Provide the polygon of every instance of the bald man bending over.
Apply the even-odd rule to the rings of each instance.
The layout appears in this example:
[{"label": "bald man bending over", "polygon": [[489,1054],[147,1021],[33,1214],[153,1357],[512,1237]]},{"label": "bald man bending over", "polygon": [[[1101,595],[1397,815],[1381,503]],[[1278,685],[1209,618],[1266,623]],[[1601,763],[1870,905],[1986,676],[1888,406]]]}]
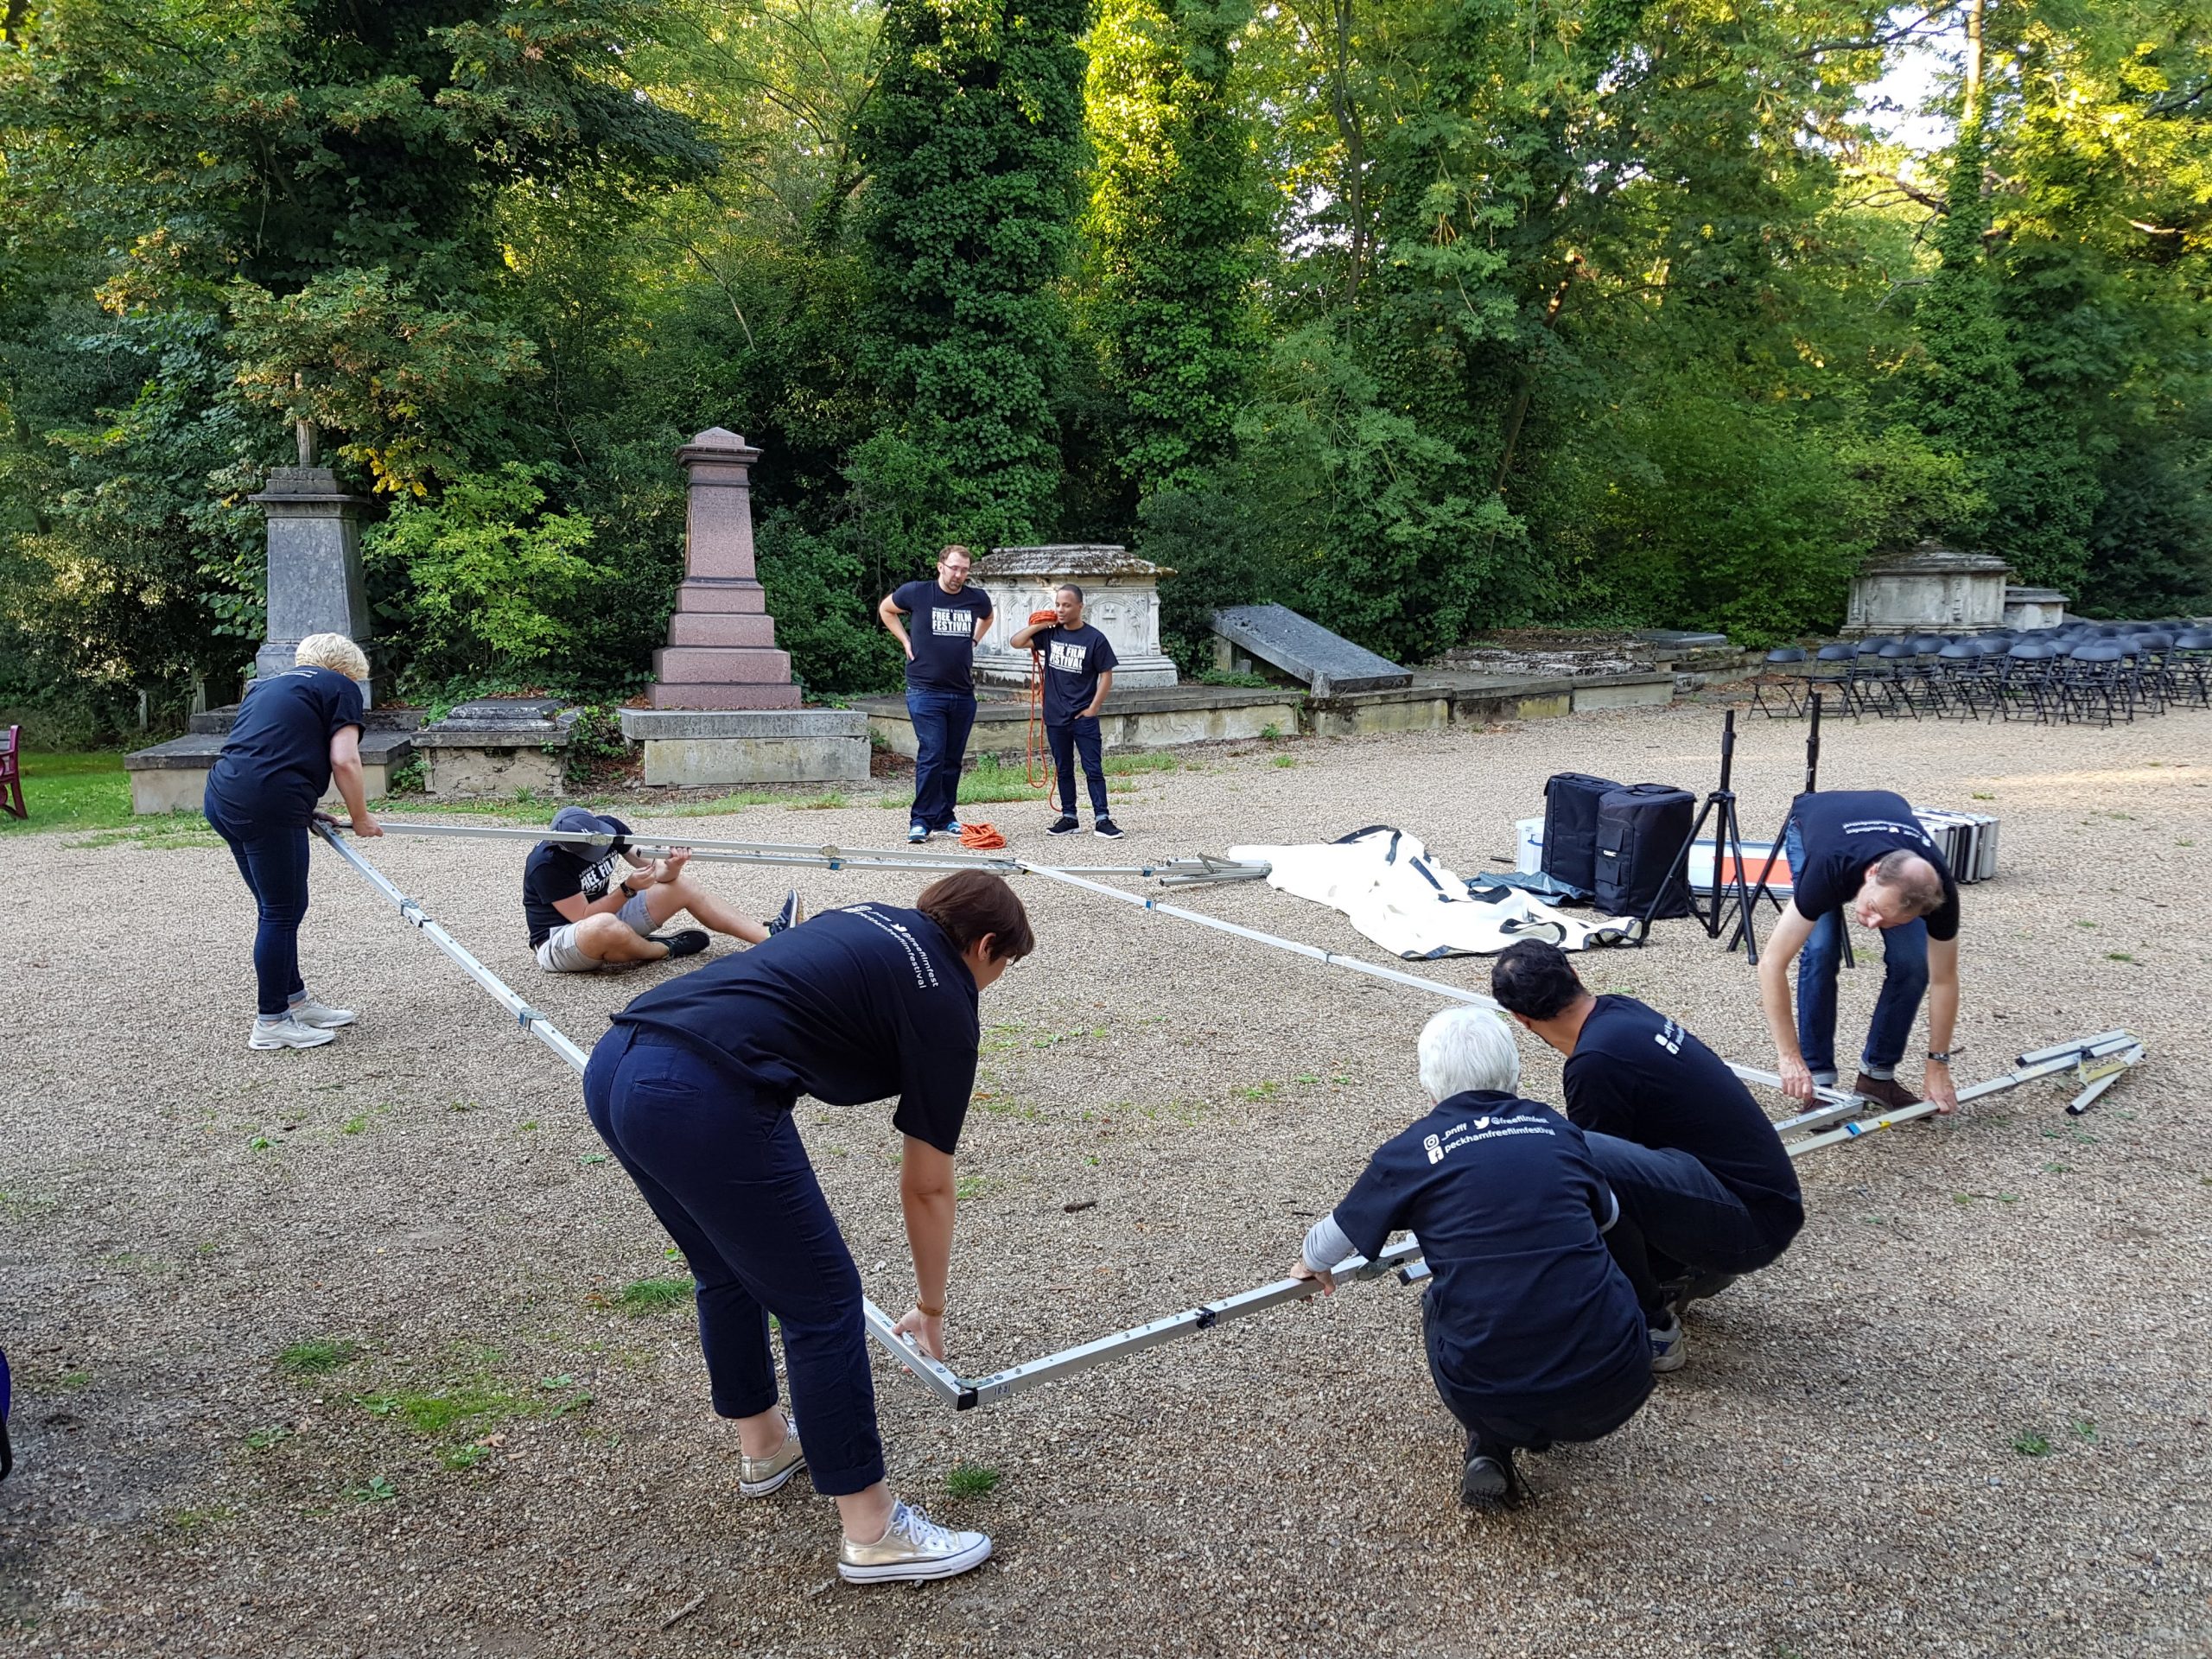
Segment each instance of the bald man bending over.
[{"label": "bald man bending over", "polygon": [[[1776,1046],[1785,1093],[1809,1103],[1815,1085],[1834,1086],[1838,1075],[1834,1056],[1838,972],[1844,915],[1883,934],[1885,974],[1867,1036],[1854,1091],[1892,1109],[1917,1101],[1894,1077],[1912,1032],[1924,993],[1929,1004],[1929,1038],[1923,1087],[1942,1114],[1957,1108],[1948,1062],[1959,1001],[1958,946],[1961,906],[1953,874],[1903,798],[1889,791],[1825,791],[1800,795],[1794,804],[1785,841],[1794,896],[1758,963],[1763,1006]],[[1802,953],[1793,1023],[1789,966]]]}]

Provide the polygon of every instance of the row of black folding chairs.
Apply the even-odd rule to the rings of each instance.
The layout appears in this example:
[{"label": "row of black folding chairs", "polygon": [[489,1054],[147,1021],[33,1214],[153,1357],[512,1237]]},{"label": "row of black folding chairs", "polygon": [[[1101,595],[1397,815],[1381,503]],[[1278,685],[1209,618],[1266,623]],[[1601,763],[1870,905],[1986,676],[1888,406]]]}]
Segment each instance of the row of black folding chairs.
[{"label": "row of black folding chairs", "polygon": [[1824,708],[1854,718],[2024,718],[2044,722],[2084,721],[2109,725],[2176,706],[2212,707],[2212,629],[2189,623],[2075,623],[2057,630],[1994,630],[1967,635],[1926,634],[1834,643],[1810,653],[1796,646],[1770,652],[1753,686],[1753,706],[1773,719],[1802,715],[1810,691],[1824,693]]}]

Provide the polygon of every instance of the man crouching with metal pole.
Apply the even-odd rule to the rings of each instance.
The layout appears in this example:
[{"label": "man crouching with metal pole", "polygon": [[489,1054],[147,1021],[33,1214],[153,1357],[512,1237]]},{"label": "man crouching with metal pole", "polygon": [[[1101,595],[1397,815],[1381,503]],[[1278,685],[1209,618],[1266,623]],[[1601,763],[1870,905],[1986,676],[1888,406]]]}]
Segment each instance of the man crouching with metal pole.
[{"label": "man crouching with metal pole", "polygon": [[1585,1133],[1591,1158],[1621,1203],[1622,1221],[1606,1238],[1645,1308],[1655,1371],[1678,1370],[1688,1357],[1678,1313],[1693,1298],[1713,1294],[1738,1275],[1765,1267],[1779,1257],[1803,1225],[1800,1186],[1783,1144],[1751,1095],[1723,1060],[1676,1022],[1631,997],[1589,994],[1564,952],[1547,943],[1522,940],[1502,952],[1493,968],[1491,995],[1518,1023],[1567,1058],[1562,1074],[1567,1115]]},{"label": "man crouching with metal pole", "polygon": [[1618,1209],[1574,1126],[1546,1105],[1516,1096],[1520,1058],[1509,1027],[1490,1011],[1457,1007],[1433,1017],[1418,1039],[1420,1080],[1437,1107],[1377,1150],[1346,1198],[1309,1231],[1294,1276],[1334,1289],[1331,1270],[1355,1254],[1376,1257],[1395,1230],[1414,1230],[1433,1278],[1422,1298],[1424,1335],[1431,1376],[1445,1403],[1468,1432],[1460,1493],[1469,1505],[1494,1504],[1519,1496],[1513,1451],[1602,1438],[1633,1416],[1653,1389],[1646,1325],[1635,1292],[1611,1256],[1603,1234]]},{"label": "man crouching with metal pole", "polygon": [[[791,1110],[800,1093],[836,1106],[899,1096],[893,1122],[904,1135],[899,1184],[918,1295],[895,1330],[941,1362],[954,1211],[954,1153],[970,1099],[979,1049],[978,994],[1035,945],[1021,901],[998,875],[963,870],[925,887],[912,909],[865,903],[832,911],[643,995],[613,1019],[585,1070],[585,1100],[592,1122],[690,1264],[714,1410],[738,1426],[742,1495],[765,1497],[806,1463],[817,1491],[836,1498],[843,1529],[839,1574],[860,1582],[946,1578],[979,1566],[991,1553],[987,1535],[945,1529],[889,1491],[876,1421],[860,1277],[802,1145]],[[770,1316],[780,1325],[796,1421],[779,1411]]]}]

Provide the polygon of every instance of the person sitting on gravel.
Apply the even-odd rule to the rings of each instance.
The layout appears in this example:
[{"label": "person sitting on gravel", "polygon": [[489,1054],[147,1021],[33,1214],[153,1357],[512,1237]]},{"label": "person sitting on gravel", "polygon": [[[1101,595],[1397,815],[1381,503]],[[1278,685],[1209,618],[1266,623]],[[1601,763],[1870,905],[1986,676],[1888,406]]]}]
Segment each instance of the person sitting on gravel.
[{"label": "person sitting on gravel", "polygon": [[[791,891],[777,917],[755,924],[708,893],[684,873],[690,852],[680,848],[658,861],[639,856],[624,844],[630,830],[619,817],[597,816],[581,807],[566,807],[556,813],[550,827],[555,832],[613,836],[613,844],[606,849],[550,841],[537,843],[526,861],[524,876],[524,908],[537,963],[549,972],[593,973],[626,969],[645,963],[696,954],[709,947],[709,933],[696,928],[663,935],[655,931],[680,912],[686,912],[713,931],[755,944],[803,919],[798,896]],[[646,878],[626,873],[616,880],[618,858]]]},{"label": "person sitting on gravel", "polygon": [[1434,1016],[1418,1039],[1419,1077],[1436,1108],[1380,1147],[1345,1198],[1309,1231],[1294,1275],[1333,1289],[1332,1270],[1354,1255],[1375,1257],[1395,1230],[1412,1230],[1433,1276],[1421,1300],[1430,1375],[1446,1405],[1467,1431],[1460,1497],[1471,1506],[1514,1501],[1520,1492],[1512,1452],[1603,1438],[1632,1417],[1653,1389],[1649,1338],[1636,1293],[1611,1255],[1604,1235],[1618,1210],[1577,1128],[1549,1107],[1516,1096],[1520,1059],[1508,1026],[1486,1010],[1458,1007]]},{"label": "person sitting on gravel", "polygon": [[[988,1535],[944,1529],[890,1491],[878,1426],[860,1274],[823,1194],[792,1115],[798,1097],[846,1107],[899,1096],[892,1123],[903,1137],[897,1178],[918,1294],[894,1329],[920,1351],[942,1363],[955,1206],[955,1153],[971,1099],[980,1045],[979,995],[1036,945],[1021,900],[999,875],[969,868],[925,887],[912,908],[864,903],[830,911],[754,950],[725,958],[647,991],[617,1015],[590,1055],[583,1090],[591,1122],[690,1263],[714,1412],[737,1425],[740,1495],[764,1498],[807,1465],[816,1493],[836,1497],[843,1530],[837,1571],[850,1582],[947,1578],[980,1565],[992,1552]],[[781,1334],[790,1395],[807,1439],[779,1408],[771,1319]]]},{"label": "person sitting on gravel", "polygon": [[[1853,1091],[1892,1110],[1916,1103],[1916,1097],[1894,1078],[1925,995],[1929,1004],[1929,1041],[1922,1087],[1942,1115],[1955,1111],[1958,1102],[1948,1065],[1959,1003],[1958,938],[1961,911],[1957,887],[1940,852],[1902,796],[1885,791],[1807,792],[1796,798],[1784,836],[1794,894],[1758,963],[1762,1003],[1777,1049],[1784,1093],[1810,1104],[1815,1085],[1833,1086],[1837,1080],[1834,1044],[1844,914],[1884,934],[1884,975]],[[1789,968],[1802,951],[1793,1028]]]},{"label": "person sitting on gravel", "polygon": [[1800,1185],[1782,1141],[1745,1086],[1715,1053],[1679,1024],[1630,996],[1589,994],[1566,954],[1549,943],[1525,939],[1509,947],[1493,964],[1491,994],[1514,1020],[1566,1058],[1562,1076],[1567,1116],[1584,1133],[1589,1154],[1621,1205],[1621,1220],[1606,1239],[1638,1294],[1650,1332],[1655,1371],[1677,1370],[1688,1357],[1678,1314],[1689,1300],[1717,1293],[1736,1276],[1765,1267],[1779,1257],[1803,1226]]}]

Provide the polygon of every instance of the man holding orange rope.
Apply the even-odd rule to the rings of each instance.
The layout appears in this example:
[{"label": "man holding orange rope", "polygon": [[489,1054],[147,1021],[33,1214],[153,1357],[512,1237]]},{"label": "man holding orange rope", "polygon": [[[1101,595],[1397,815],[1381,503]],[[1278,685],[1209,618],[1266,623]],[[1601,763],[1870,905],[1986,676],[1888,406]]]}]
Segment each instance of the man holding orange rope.
[{"label": "man holding orange rope", "polygon": [[1109,815],[1103,769],[1098,711],[1111,688],[1117,657],[1103,632],[1084,621],[1084,594],[1080,587],[1070,582],[1056,589],[1054,620],[1027,625],[1011,636],[1013,649],[1032,648],[1041,653],[1043,717],[1055,767],[1060,815],[1048,828],[1047,834],[1064,836],[1078,831],[1073,764],[1080,754],[1092,811],[1094,834],[1108,839],[1121,839],[1122,833]]}]

